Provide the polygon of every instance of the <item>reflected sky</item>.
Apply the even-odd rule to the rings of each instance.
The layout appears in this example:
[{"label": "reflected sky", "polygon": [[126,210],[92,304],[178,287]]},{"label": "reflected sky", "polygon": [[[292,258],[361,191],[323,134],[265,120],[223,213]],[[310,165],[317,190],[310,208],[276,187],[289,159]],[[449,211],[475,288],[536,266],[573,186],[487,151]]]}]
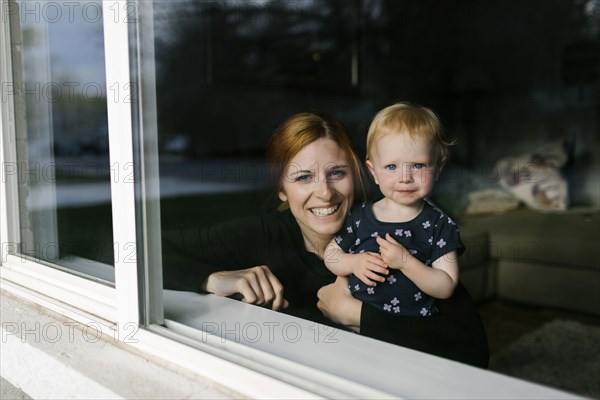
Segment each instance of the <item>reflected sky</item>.
[{"label": "reflected sky", "polygon": [[[68,2],[57,2],[47,3],[39,2],[19,2],[20,10],[20,21],[27,52],[46,52],[46,46],[49,46],[52,80],[57,81],[65,81],[78,82],[82,84],[93,82],[105,87],[105,76],[102,15],[101,1]],[[40,35],[43,30],[47,35],[47,43],[42,39],[34,35]],[[32,48],[32,44],[37,45]]]}]

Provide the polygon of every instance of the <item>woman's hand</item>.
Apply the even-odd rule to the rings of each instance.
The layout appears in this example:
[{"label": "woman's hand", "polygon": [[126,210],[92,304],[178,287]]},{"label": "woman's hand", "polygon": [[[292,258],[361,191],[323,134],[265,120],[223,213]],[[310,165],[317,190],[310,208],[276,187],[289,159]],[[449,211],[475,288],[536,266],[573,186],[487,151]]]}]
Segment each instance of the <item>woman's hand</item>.
[{"label": "woman's hand", "polygon": [[348,288],[348,282],[346,277],[338,277],[334,283],[321,287],[317,294],[319,299],[317,306],[327,318],[335,322],[348,327],[356,332],[360,332],[360,320],[361,316],[362,302],[352,297]]},{"label": "woman's hand", "polygon": [[283,308],[287,308],[289,304],[287,300],[283,298],[284,287],[267,266],[263,265],[241,270],[216,272],[210,275],[205,283],[203,289],[220,296],[228,296],[239,294],[242,296],[242,301],[250,304],[263,305],[271,304],[273,310],[279,310]]}]

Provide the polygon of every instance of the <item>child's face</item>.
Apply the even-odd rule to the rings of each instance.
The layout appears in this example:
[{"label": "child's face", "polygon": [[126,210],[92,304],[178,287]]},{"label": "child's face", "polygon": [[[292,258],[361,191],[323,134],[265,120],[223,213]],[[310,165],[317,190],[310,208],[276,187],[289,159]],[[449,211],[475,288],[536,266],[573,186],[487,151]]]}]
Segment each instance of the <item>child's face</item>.
[{"label": "child's face", "polygon": [[377,139],[374,143],[367,165],[374,179],[384,196],[400,205],[409,206],[420,205],[421,200],[431,193],[441,167],[435,147],[427,140],[420,138],[411,139],[407,132],[399,134],[389,134]]}]

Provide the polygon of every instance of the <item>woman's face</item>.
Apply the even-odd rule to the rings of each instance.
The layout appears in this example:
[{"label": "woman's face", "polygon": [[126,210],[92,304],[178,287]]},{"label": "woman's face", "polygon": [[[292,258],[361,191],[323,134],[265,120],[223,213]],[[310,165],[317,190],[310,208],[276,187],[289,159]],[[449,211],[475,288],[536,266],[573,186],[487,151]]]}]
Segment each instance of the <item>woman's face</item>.
[{"label": "woman's face", "polygon": [[325,250],[321,246],[328,243],[340,229],[352,205],[354,198],[353,172],[348,157],[332,139],[320,139],[303,148],[289,163],[284,172],[282,190],[279,194],[279,198],[283,201],[288,201],[290,209],[302,231],[308,250],[316,250],[318,254]]}]

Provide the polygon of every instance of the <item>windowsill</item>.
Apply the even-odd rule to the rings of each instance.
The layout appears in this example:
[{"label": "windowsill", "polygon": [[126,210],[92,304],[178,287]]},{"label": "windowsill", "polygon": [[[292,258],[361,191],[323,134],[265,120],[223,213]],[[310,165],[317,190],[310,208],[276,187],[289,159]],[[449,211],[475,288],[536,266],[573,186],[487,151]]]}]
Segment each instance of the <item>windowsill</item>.
[{"label": "windowsill", "polygon": [[56,262],[57,266],[55,264],[53,267],[73,273],[85,278],[90,279],[110,287],[114,287],[115,277],[115,273],[114,266],[100,262],[77,256],[69,255]]},{"label": "windowsill", "polygon": [[121,337],[122,342],[116,342],[112,332],[94,333],[95,323],[76,323],[64,316],[29,302],[40,300],[35,296],[25,300],[8,293],[21,293],[2,281],[1,303],[2,343],[0,376],[33,398],[206,398],[239,397],[239,392],[251,397],[300,397],[330,397],[479,398],[561,398],[578,398],[573,395],[357,335],[221,297],[184,292],[165,291],[166,328],[159,327],[164,336],[143,330],[136,331],[134,336]]},{"label": "windowsill", "polygon": [[[189,397],[174,389],[168,395],[163,391],[174,386],[169,382],[180,382],[181,387],[214,388],[251,397],[328,397],[383,398],[387,397],[422,398],[576,398],[570,394],[415,351],[222,297],[185,292],[164,291],[166,327],[151,326],[150,330],[137,330],[131,342],[130,327],[125,327],[119,343],[114,338],[115,332],[87,314],[40,294],[42,290],[56,292],[50,284],[65,274],[46,268],[54,280],[43,279],[46,285],[33,292],[35,267],[26,262],[19,265],[8,263],[0,267],[2,288],[2,346],[0,366],[12,366],[0,369],[0,375],[32,397],[108,397],[147,398],[136,386],[122,382],[158,382],[154,397]],[[73,319],[81,326],[102,327],[102,341],[86,340],[79,329],[71,336]],[[168,383],[156,377],[157,371],[179,371]],[[79,304],[72,292],[66,289],[68,304]],[[140,356],[142,361],[127,361],[133,354]],[[137,367],[114,369],[117,364]],[[60,340],[54,342],[58,328],[61,334]],[[109,295],[101,291],[99,300]],[[72,286],[80,280],[73,277]],[[8,261],[20,261],[9,256]],[[98,284],[103,291],[110,289]],[[94,338],[93,330],[87,335]],[[205,396],[194,394],[194,398]]]},{"label": "windowsill", "polygon": [[217,385],[205,378],[184,371],[151,355],[133,351],[119,342],[112,336],[94,330],[95,324],[82,324],[9,294],[4,285],[0,293],[0,314],[2,338],[0,356],[0,376],[14,386],[12,393],[23,393],[32,398],[143,399],[212,398],[232,398],[239,394]]},{"label": "windowsill", "polygon": [[239,360],[240,355],[246,359],[249,368],[260,368],[261,372],[281,380],[313,390],[327,388],[316,392],[328,396],[327,389],[337,394],[355,397],[458,398],[554,398],[575,397],[570,394],[441,358],[294,317],[226,298],[187,292],[166,291],[164,300],[166,326],[173,331],[219,350]]},{"label": "windowsill", "polygon": [[[2,265],[2,314],[2,346],[0,366],[12,366],[0,369],[0,375],[33,398],[44,397],[105,397],[148,398],[143,389],[123,382],[158,382],[152,397],[190,397],[173,387],[191,387],[199,390],[192,397],[205,397],[203,390],[230,391],[252,397],[276,396],[274,397],[307,396],[371,398],[401,397],[410,398],[569,398],[573,395],[408,349],[222,297],[185,292],[164,291],[165,327],[151,327],[155,332],[140,330],[132,337],[123,335],[117,343],[111,330],[103,330],[102,340],[96,340],[93,331],[85,330],[86,325],[99,328],[104,322],[88,318],[80,311],[62,308],[60,303],[23,287],[32,285],[32,281],[19,277],[33,267],[26,264],[18,266]],[[174,377],[163,380],[168,374],[162,370],[179,371]],[[68,315],[79,323],[73,336],[72,320],[62,315]],[[115,364],[133,367],[115,369]],[[28,300],[7,295],[6,291]],[[124,329],[124,334],[132,333],[130,329]],[[61,338],[55,340],[58,329]]]}]

